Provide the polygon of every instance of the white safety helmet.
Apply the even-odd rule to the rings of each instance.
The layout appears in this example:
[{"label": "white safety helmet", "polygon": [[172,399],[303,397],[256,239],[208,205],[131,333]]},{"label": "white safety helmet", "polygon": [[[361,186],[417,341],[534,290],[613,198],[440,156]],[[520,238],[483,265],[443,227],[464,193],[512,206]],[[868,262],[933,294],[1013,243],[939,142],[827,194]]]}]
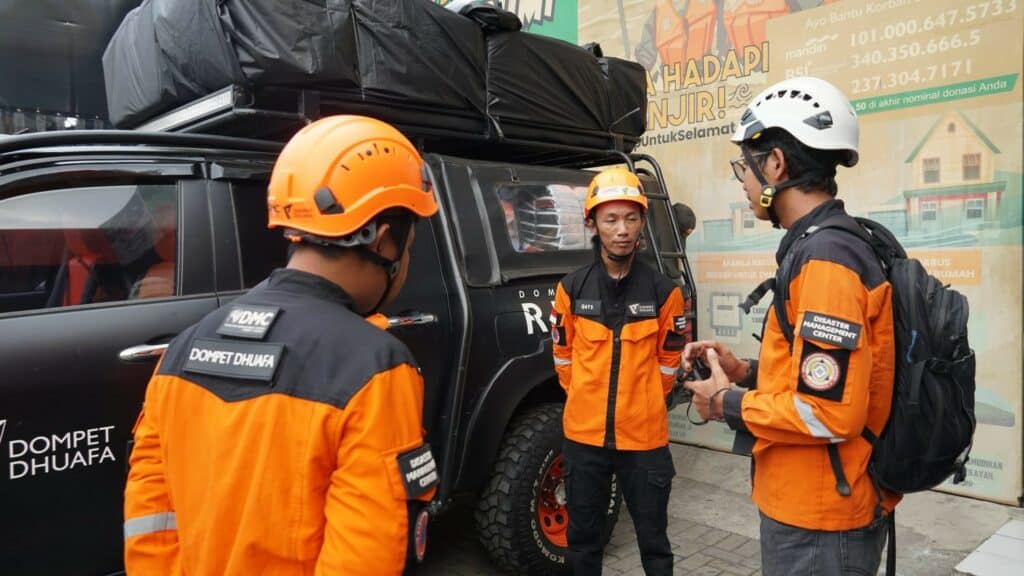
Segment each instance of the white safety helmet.
[{"label": "white safety helmet", "polygon": [[827,81],[812,77],[798,77],[779,82],[760,93],[751,103],[743,115],[730,141],[738,144],[758,137],[767,128],[779,128],[786,131],[809,148],[823,150],[846,151],[841,164],[848,167],[854,166],[858,161],[859,130],[857,116],[847,97],[836,87]]},{"label": "white safety helmet", "polygon": [[450,11],[462,14],[465,9],[470,9],[480,7],[502,8],[500,0],[453,0],[443,6]]}]

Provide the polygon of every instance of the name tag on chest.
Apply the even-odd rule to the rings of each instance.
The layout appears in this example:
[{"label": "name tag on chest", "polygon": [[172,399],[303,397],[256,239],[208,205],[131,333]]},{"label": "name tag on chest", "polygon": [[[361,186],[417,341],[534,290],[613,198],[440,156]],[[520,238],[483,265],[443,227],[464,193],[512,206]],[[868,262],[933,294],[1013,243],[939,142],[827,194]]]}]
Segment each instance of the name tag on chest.
[{"label": "name tag on chest", "polygon": [[237,379],[271,382],[282,357],[284,346],[280,344],[272,344],[196,338],[191,343],[184,368],[185,372],[192,372]]},{"label": "name tag on chest", "polygon": [[601,314],[602,304],[600,300],[575,300],[573,314],[585,316],[598,316]]}]

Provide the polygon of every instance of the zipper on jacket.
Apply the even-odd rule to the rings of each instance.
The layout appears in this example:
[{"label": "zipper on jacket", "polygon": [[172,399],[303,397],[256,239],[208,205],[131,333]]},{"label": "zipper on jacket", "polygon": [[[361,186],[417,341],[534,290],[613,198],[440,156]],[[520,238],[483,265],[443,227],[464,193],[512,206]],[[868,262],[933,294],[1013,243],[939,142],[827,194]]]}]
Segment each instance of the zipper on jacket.
[{"label": "zipper on jacket", "polygon": [[613,344],[609,382],[609,386],[605,428],[606,430],[604,446],[609,449],[615,449],[616,445],[615,428],[615,414],[617,399],[617,391],[620,361],[621,355],[621,334],[622,324],[613,331]]}]

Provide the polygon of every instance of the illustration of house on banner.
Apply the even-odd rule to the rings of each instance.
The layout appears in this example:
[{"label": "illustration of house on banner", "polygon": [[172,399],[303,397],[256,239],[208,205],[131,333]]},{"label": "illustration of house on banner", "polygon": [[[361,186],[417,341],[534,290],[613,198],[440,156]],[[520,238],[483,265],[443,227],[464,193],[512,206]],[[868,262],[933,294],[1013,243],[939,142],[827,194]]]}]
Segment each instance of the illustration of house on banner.
[{"label": "illustration of house on banner", "polygon": [[938,119],[904,161],[911,166],[913,187],[891,201],[889,209],[880,207],[870,212],[869,216],[887,226],[899,237],[929,236],[954,232],[966,234],[988,228],[999,227],[1000,205],[1007,187],[1004,173],[997,173],[995,166],[996,156],[1001,153],[998,147],[965,115],[953,110]]},{"label": "illustration of house on banner", "polygon": [[734,202],[729,204],[730,214],[728,218],[712,219],[703,220],[703,242],[709,246],[750,249],[760,248],[770,248],[773,242],[777,242],[777,238],[771,234],[772,227],[769,221],[758,221],[747,202]]}]

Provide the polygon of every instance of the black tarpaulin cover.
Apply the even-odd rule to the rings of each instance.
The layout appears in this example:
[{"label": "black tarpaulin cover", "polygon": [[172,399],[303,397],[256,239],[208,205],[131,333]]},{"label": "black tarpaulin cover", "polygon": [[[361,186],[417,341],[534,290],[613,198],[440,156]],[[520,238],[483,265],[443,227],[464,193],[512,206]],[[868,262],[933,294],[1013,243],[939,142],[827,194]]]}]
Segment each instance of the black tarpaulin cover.
[{"label": "black tarpaulin cover", "polygon": [[117,126],[136,124],[155,114],[200,97],[242,78],[232,54],[228,51],[224,33],[217,18],[213,2],[179,2],[175,0],[147,0],[127,15],[113,36],[102,58],[110,121]]},{"label": "black tarpaulin cover", "polygon": [[424,125],[446,125],[445,118],[480,118],[479,129],[487,133],[486,115],[497,133],[513,137],[603,147],[610,141],[609,131],[636,137],[642,132],[646,100],[643,70],[639,65],[614,59],[599,59],[595,54],[567,42],[522,32],[485,32],[477,22],[426,0],[147,0],[122,22],[103,58],[111,120],[118,126],[130,127],[234,83],[252,89],[279,87],[305,87],[332,93],[334,101],[365,103],[384,120],[418,114]]},{"label": "black tarpaulin cover", "polygon": [[482,116],[485,110],[485,49],[482,31],[476,22],[427,0],[355,0],[360,85],[368,97],[379,96],[455,110],[465,110]]},{"label": "black tarpaulin cover", "polygon": [[512,32],[487,35],[487,84],[488,114],[501,125],[507,122],[536,127],[571,127],[583,130],[606,131],[610,123],[610,110],[605,78],[597,58],[587,51],[567,42],[528,33]]},{"label": "black tarpaulin cover", "polygon": [[381,98],[436,108],[475,112],[482,116],[485,108],[483,34],[477,23],[425,0],[147,0],[123,22],[103,57],[111,119],[116,125],[129,126],[235,82],[251,86],[296,86],[348,91],[360,99]]},{"label": "black tarpaulin cover", "polygon": [[608,84],[610,112],[610,131],[639,137],[645,131],[646,125],[647,97],[646,92],[646,72],[642,65],[635,62],[612,57],[600,58]]},{"label": "black tarpaulin cover", "polygon": [[[336,87],[357,87],[359,75],[351,0],[198,0],[201,4],[220,5],[220,18],[245,78],[254,84],[297,85],[309,85],[318,84]],[[168,0],[184,4],[191,4],[197,0]],[[228,83],[222,82],[219,89]]]}]

